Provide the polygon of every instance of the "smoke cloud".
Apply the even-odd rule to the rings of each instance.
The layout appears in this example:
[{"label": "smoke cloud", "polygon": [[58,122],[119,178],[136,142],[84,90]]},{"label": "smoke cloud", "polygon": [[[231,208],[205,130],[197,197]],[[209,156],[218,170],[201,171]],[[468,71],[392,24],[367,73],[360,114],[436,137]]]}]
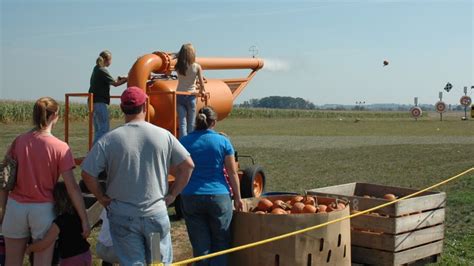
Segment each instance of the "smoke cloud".
[{"label": "smoke cloud", "polygon": [[290,68],[290,63],[281,59],[271,58],[264,58],[264,65],[263,70],[265,70],[273,72],[285,72],[289,70]]}]

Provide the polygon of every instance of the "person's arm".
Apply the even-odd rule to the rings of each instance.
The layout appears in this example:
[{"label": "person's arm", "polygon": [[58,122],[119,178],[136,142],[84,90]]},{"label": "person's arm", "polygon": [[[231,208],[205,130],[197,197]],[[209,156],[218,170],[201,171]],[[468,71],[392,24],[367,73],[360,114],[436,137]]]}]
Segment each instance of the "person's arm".
[{"label": "person's arm", "polygon": [[84,238],[88,237],[90,233],[90,227],[85,207],[84,200],[81,193],[80,188],[75,179],[72,169],[69,170],[64,172],[63,171],[62,176],[70,198],[81,220],[82,228],[83,231],[82,234]]},{"label": "person's arm", "polygon": [[225,158],[225,163],[224,161],[225,168],[229,177],[230,186],[231,186],[233,192],[233,196],[234,204],[235,209],[239,211],[242,210],[243,202],[241,198],[240,191],[239,179],[235,162],[235,157],[232,155],[227,155]]},{"label": "person's arm", "polygon": [[175,174],[175,181],[170,189],[168,193],[165,197],[165,202],[167,206],[174,202],[176,198],[182,191],[189,181],[191,175],[194,168],[194,163],[189,155],[186,159],[175,167],[173,167]]},{"label": "person's arm", "polygon": [[46,249],[52,245],[53,245],[56,240],[58,235],[59,235],[60,231],[59,227],[54,223],[53,223],[48,231],[44,237],[44,238],[29,245],[28,246],[25,252],[29,254],[33,252],[40,252]]},{"label": "person's arm", "polygon": [[102,188],[99,183],[96,177],[91,176],[90,174],[83,170],[82,169],[81,175],[84,182],[89,191],[94,195],[101,205],[103,205],[105,208],[110,204],[111,200],[102,190]]},{"label": "person's arm", "polygon": [[0,190],[0,209],[1,207],[0,214],[0,225],[1,223],[2,225],[5,212],[7,202],[8,198],[8,191],[4,190]]},{"label": "person's arm", "polygon": [[204,81],[202,73],[202,69],[200,65],[199,66],[197,72],[198,82],[200,86],[199,87],[199,93],[203,94],[204,92],[205,94],[205,88]]},{"label": "person's arm", "polygon": [[123,77],[119,76],[117,79],[110,83],[112,85],[115,87],[119,86],[127,82],[128,80],[128,78],[127,77]]}]

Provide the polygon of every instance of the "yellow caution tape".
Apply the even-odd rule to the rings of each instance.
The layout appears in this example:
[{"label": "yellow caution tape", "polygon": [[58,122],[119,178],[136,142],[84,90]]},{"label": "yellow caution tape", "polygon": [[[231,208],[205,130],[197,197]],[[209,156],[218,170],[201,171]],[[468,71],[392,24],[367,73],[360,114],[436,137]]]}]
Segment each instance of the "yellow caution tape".
[{"label": "yellow caution tape", "polygon": [[[473,167],[443,181],[431,186],[411,194],[386,203],[355,213],[351,215],[332,220],[327,222],[310,227],[302,229],[292,232],[278,236],[255,242],[209,254],[189,259],[183,260],[170,265],[184,265],[198,261],[238,251],[272,242],[303,233],[313,230],[335,223],[362,215],[396,203],[403,200],[413,197],[449,182],[474,170],[474,167]],[[165,264],[161,263],[159,264],[154,264],[154,266],[162,266]]]}]

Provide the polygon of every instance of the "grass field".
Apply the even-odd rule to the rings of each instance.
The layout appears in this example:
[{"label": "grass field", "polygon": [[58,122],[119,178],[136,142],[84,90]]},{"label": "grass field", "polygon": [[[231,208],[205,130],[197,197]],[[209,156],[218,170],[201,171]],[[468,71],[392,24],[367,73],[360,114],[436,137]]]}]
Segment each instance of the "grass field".
[{"label": "grass field", "polygon": [[[320,118],[299,118],[295,117],[281,118],[274,116],[270,118],[230,118],[218,123],[217,131],[227,132],[240,155],[252,155],[260,166],[264,166],[267,177],[267,191],[289,191],[302,192],[307,189],[350,182],[365,182],[420,189],[438,182],[474,166],[474,120],[460,121],[461,113],[446,114],[442,123],[436,113],[415,121],[407,117],[388,116],[376,117],[371,113],[355,112],[343,115]],[[440,265],[474,265],[474,172],[437,189],[447,192],[446,240]],[[183,221],[172,221],[175,261],[192,257]],[[82,156],[86,151],[86,129],[85,122],[75,122],[72,129],[71,146],[76,156]],[[15,135],[30,128],[26,123],[16,124],[0,124],[1,135],[0,150],[2,154]],[[58,125],[54,132],[60,139],[64,136],[62,125]],[[94,244],[97,233],[96,229],[90,240]],[[113,127],[122,122],[113,120]]]}]

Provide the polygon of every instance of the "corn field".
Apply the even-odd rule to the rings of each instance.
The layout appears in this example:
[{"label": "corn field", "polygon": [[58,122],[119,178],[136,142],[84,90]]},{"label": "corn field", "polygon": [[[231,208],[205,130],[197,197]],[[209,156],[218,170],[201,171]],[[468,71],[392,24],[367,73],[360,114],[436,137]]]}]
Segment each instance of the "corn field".
[{"label": "corn field", "polygon": [[[336,111],[314,110],[300,110],[278,109],[241,108],[234,108],[229,118],[309,118],[332,119],[353,119],[357,118],[372,119],[390,119],[411,118],[408,112],[395,112],[387,111],[383,112],[369,111]],[[0,101],[0,123],[21,122],[26,122],[31,121],[32,111],[34,102],[30,101]],[[88,113],[87,104],[83,103],[70,103],[70,121],[84,121],[88,119]],[[122,119],[123,115],[118,105],[114,104],[109,106],[109,114],[111,119]],[[64,103],[60,103],[62,117],[64,117]],[[422,115],[426,116],[427,112]]]},{"label": "corn field", "polygon": [[[305,110],[283,109],[271,109],[249,108],[234,108],[230,116],[232,118],[306,118],[329,119],[353,119],[357,118],[372,119],[389,119],[412,118],[408,112],[382,111],[337,111],[315,110]],[[426,116],[426,112],[422,115]]]},{"label": "corn field", "polygon": [[[32,115],[34,103],[33,101],[0,101],[0,123],[25,122],[32,121]],[[75,103],[70,103],[70,110],[69,119],[72,121],[84,121],[88,119],[88,111],[87,104]],[[109,114],[111,119],[121,119],[123,115],[118,105],[109,105]],[[60,101],[60,109],[61,117],[64,117],[65,104]]]}]

